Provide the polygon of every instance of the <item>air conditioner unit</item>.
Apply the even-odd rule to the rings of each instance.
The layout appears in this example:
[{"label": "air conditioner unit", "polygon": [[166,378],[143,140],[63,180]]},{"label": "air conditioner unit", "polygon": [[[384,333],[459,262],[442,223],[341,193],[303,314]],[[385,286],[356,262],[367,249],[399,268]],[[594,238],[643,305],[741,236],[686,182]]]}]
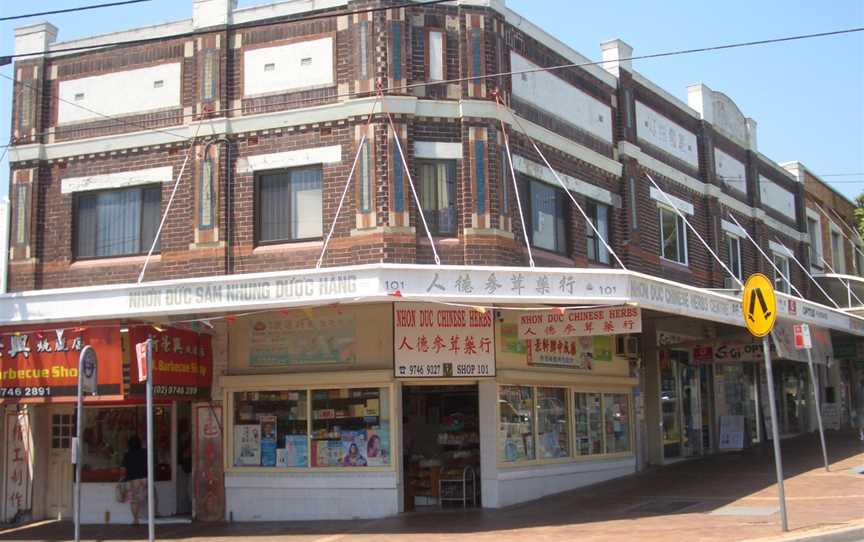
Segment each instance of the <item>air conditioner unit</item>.
[{"label": "air conditioner unit", "polygon": [[629,359],[634,359],[638,358],[640,354],[639,341],[639,337],[634,335],[618,335],[616,338],[616,356],[625,357]]}]

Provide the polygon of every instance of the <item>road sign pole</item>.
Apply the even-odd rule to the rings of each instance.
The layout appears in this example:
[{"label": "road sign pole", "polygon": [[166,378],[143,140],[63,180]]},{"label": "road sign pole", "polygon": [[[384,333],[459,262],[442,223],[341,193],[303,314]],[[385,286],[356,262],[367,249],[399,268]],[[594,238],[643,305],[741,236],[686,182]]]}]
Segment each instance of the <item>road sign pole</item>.
[{"label": "road sign pole", "polygon": [[786,533],[788,530],[788,523],[786,510],[782,462],[780,446],[776,404],[775,397],[773,376],[770,353],[770,343],[768,335],[763,338],[763,345],[768,394],[768,398],[770,407],[771,423],[775,460],[782,529]]},{"label": "road sign pole", "polygon": [[74,522],[74,538],[75,542],[80,542],[81,508],[81,487],[82,453],[83,413],[83,353],[79,355],[76,423],[75,456],[75,478],[74,509],[75,513]]},{"label": "road sign pole", "polygon": [[806,348],[807,357],[813,392],[815,402],[817,419],[824,462],[826,472],[830,472],[829,466],[821,412],[821,407],[819,397],[819,386],[816,377],[815,369],[812,358],[812,353],[810,348]]},{"label": "road sign pole", "polygon": [[153,341],[148,337],[146,357],[147,365],[146,399],[147,453],[147,478],[148,500],[148,538],[149,542],[155,541],[155,517],[154,458],[153,395]]}]

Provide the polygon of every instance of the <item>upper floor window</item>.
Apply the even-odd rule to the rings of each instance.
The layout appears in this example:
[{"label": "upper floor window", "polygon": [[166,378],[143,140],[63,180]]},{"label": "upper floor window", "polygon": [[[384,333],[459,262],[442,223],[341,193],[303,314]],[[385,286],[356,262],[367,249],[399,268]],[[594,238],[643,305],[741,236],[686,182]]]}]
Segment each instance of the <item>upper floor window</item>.
[{"label": "upper floor window", "polygon": [[441,81],[445,79],[445,71],[444,66],[446,65],[445,56],[444,33],[439,30],[430,30],[428,33],[428,80],[433,81]]},{"label": "upper floor window", "polygon": [[818,220],[808,216],[807,221],[808,234],[810,242],[809,256],[810,266],[821,268],[822,264],[821,228]]},{"label": "upper floor window", "polygon": [[424,216],[433,235],[455,235],[456,231],[455,198],[455,162],[450,160],[429,160],[419,162],[421,186],[421,193],[420,197]]},{"label": "upper floor window", "polygon": [[561,190],[535,180],[530,180],[521,184],[522,202],[528,207],[525,211],[526,228],[531,238],[530,242],[533,246],[565,255],[567,254],[567,237],[566,233],[567,215],[566,195]]},{"label": "upper floor window", "polygon": [[743,281],[743,275],[740,238],[732,235],[727,235],[728,263],[730,269],[736,278]]},{"label": "upper floor window", "polygon": [[602,237],[602,241],[591,227],[586,226],[587,250],[587,256],[589,261],[606,264],[610,264],[610,254],[603,241],[608,244],[610,239],[610,230],[609,226],[610,212],[609,206],[597,202],[589,201],[586,205],[585,210],[591,222]]},{"label": "upper floor window", "polygon": [[76,259],[123,256],[141,254],[149,251],[155,237],[160,219],[161,205],[161,185],[81,193],[75,199],[75,220],[74,251]]},{"label": "upper floor window", "polygon": [[661,257],[667,260],[687,265],[688,261],[687,244],[686,225],[681,217],[673,210],[664,206],[659,206],[660,233],[661,235]]},{"label": "upper floor window", "polygon": [[785,293],[790,293],[790,285],[788,280],[791,280],[790,274],[789,259],[786,257],[778,253],[773,253],[772,258],[774,264],[780,272],[779,275],[775,269],[774,274],[774,282],[775,290]]},{"label": "upper floor window", "polygon": [[845,258],[842,234],[832,230],[830,234],[831,240],[831,250],[832,264],[835,272],[841,274],[846,272]]},{"label": "upper floor window", "polygon": [[320,167],[304,167],[281,171],[262,173],[257,178],[257,199],[256,203],[257,231],[256,239],[260,243],[275,243],[322,238],[323,229],[322,218],[322,172]]}]

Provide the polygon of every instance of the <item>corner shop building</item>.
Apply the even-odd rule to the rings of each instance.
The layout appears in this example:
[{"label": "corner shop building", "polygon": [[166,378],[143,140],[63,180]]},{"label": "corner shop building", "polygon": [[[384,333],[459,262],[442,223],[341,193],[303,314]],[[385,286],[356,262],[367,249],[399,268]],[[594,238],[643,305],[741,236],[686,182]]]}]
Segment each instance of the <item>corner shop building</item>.
[{"label": "corner shop building", "polygon": [[[179,504],[187,490],[190,509],[198,519],[226,519],[238,521],[380,517],[427,505],[458,505],[471,493],[467,506],[501,507],[635,472],[642,464],[675,460],[670,443],[669,390],[663,389],[663,372],[671,355],[688,370],[696,368],[693,341],[740,335],[741,307],[738,298],[628,271],[544,268],[433,266],[380,264],[376,265],[18,293],[0,297],[0,314],[6,334],[26,325],[45,330],[146,324],[163,329],[186,329],[211,336],[214,374],[210,396],[163,405],[170,425],[171,473],[159,511],[165,515],[184,514]],[[780,295],[780,324],[803,321],[834,335],[852,338],[864,335],[864,321],[840,311]],[[51,504],[47,451],[30,445],[27,452],[30,474],[26,505],[35,518],[71,514],[71,508]],[[596,312],[603,332],[562,339],[550,338],[553,330],[533,329],[531,333],[547,333],[546,339],[524,340],[532,316],[583,314]],[[700,454],[718,450],[720,410],[709,392],[704,399],[707,436],[686,431],[688,410],[681,404],[678,408],[680,458],[698,442]],[[30,443],[55,428],[46,410],[57,406],[50,397],[36,403],[6,398],[6,410],[30,429]],[[104,499],[85,499],[88,522],[124,521],[124,507]],[[19,509],[6,497],[19,481],[10,479],[10,430],[4,431],[4,518],[11,519]],[[189,421],[190,458],[181,457],[181,419]],[[447,481],[477,476],[477,490],[449,487]],[[446,355],[454,337],[459,345],[449,366]],[[188,458],[191,483],[178,474]],[[429,332],[417,331],[425,317]]]}]

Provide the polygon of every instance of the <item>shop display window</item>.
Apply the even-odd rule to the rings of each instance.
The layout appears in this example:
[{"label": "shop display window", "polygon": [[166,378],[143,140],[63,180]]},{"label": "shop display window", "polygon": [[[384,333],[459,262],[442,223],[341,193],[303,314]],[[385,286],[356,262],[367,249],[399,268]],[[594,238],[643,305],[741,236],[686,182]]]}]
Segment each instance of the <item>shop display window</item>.
[{"label": "shop display window", "polygon": [[601,406],[601,395],[597,393],[586,393],[578,392],[574,394],[575,432],[575,451],[578,456],[598,455],[603,453],[602,411]]},{"label": "shop display window", "polygon": [[234,392],[234,467],[270,467],[293,468],[324,467],[374,467],[389,466],[391,462],[389,415],[389,395],[387,388],[343,388],[329,389]]},{"label": "shop display window", "polygon": [[389,405],[387,390],[380,388],[341,388],[341,389],[312,390],[312,415],[311,454],[313,467],[351,467],[386,466],[390,464],[391,452],[390,448]]},{"label": "shop display window", "polygon": [[286,467],[308,467],[308,453],[307,392],[303,390],[281,390],[274,391],[238,392],[234,394],[234,466]]},{"label": "shop display window", "polygon": [[605,452],[609,454],[616,453],[630,452],[630,422],[629,395],[625,394],[603,394],[604,414],[605,440]]},{"label": "shop display window", "polygon": [[535,459],[534,440],[534,399],[533,388],[528,386],[501,386],[500,391],[499,403],[500,429],[500,441],[499,460],[506,462],[515,462]]},{"label": "shop display window", "polygon": [[[82,482],[94,482],[113,483],[121,480],[125,475],[125,471],[122,467],[124,456],[128,449],[129,438],[134,435],[140,438],[142,445],[146,446],[146,407],[85,408],[83,413],[82,458]],[[170,481],[172,476],[171,469],[171,406],[155,406],[154,411],[154,476],[156,481]]]},{"label": "shop display window", "polygon": [[537,388],[537,410],[538,442],[539,458],[544,459],[551,459],[569,456],[569,427],[567,397],[567,390],[563,388]]}]

